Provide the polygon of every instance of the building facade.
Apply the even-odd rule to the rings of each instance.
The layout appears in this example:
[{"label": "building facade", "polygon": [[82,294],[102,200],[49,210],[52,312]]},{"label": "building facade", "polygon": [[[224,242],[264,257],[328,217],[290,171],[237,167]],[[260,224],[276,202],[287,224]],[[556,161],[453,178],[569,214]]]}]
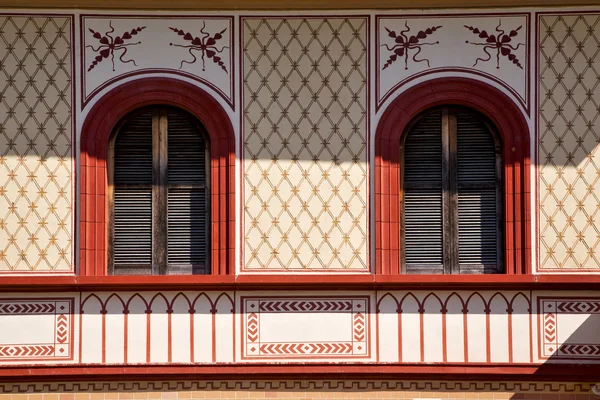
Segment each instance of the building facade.
[{"label": "building facade", "polygon": [[486,8],[468,8],[468,4],[383,4],[272,4],[142,4],[8,1],[0,16],[0,399],[265,398],[593,399],[600,373],[600,4],[491,4]]}]

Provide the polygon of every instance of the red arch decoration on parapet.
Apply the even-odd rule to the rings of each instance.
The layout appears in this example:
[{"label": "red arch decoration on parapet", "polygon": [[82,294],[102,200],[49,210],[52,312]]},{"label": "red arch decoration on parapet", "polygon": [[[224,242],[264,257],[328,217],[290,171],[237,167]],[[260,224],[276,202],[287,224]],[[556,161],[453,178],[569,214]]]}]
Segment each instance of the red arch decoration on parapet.
[{"label": "red arch decoration on parapet", "polygon": [[205,126],[210,138],[211,168],[211,270],[213,275],[233,273],[235,218],[235,143],[233,126],[226,112],[212,96],[195,85],[180,80],[160,77],[162,78],[145,78],[124,83],[111,90],[99,99],[90,111],[84,123],[81,134],[80,175],[80,275],[107,275],[107,217],[107,174],[106,165],[109,138],[112,131],[118,122],[130,112],[141,107],[158,104],[181,108],[196,117]]},{"label": "red arch decoration on parapet", "polygon": [[381,118],[376,131],[375,144],[375,197],[376,273],[381,274],[400,274],[400,156],[399,149],[400,139],[410,121],[420,113],[430,108],[446,104],[459,105],[472,108],[486,115],[498,129],[503,141],[504,185],[504,234],[505,238],[504,253],[506,274],[522,274],[531,273],[531,265],[530,154],[530,137],[528,123],[517,105],[505,94],[498,89],[483,82],[467,78],[454,78],[435,79],[415,85],[401,93],[388,107]]}]

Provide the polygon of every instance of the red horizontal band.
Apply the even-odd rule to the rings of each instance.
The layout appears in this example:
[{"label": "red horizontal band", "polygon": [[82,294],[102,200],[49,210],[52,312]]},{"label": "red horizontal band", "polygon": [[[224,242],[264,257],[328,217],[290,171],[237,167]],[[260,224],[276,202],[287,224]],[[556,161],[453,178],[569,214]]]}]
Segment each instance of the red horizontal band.
[{"label": "red horizontal band", "polygon": [[100,366],[94,365],[72,366],[32,366],[4,367],[0,369],[0,381],[7,382],[43,381],[88,380],[96,379],[111,380],[161,380],[184,379],[241,379],[245,377],[251,379],[286,378],[301,379],[305,377],[319,377],[327,379],[343,378],[362,379],[372,378],[381,379],[404,379],[427,380],[442,379],[500,381],[558,380],[563,381],[597,381],[600,374],[600,365],[579,365],[575,368],[571,365],[564,364],[529,366],[520,366],[504,364],[488,365],[436,365],[406,364],[402,365],[344,364],[336,365],[326,364],[294,365],[268,364],[238,364],[234,365],[211,365],[195,366],[183,365],[121,366]]},{"label": "red horizontal band", "polygon": [[447,290],[464,289],[511,290],[540,290],[544,289],[577,290],[596,290],[600,281],[600,275],[575,275],[571,274],[551,275],[375,275],[371,274],[301,275],[291,275],[233,275],[131,276],[13,276],[3,275],[0,280],[0,292],[50,292],[73,291],[154,290],[337,290],[373,290],[416,289],[427,290],[442,289]]}]

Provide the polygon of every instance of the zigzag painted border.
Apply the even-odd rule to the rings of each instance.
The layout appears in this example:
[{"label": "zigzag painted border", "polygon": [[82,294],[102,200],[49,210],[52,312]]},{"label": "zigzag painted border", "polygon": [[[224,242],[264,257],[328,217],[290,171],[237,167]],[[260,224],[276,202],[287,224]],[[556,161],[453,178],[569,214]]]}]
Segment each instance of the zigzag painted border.
[{"label": "zigzag painted border", "polygon": [[559,340],[559,323],[561,314],[600,314],[600,301],[596,298],[585,298],[587,297],[575,298],[545,297],[538,299],[539,318],[541,327],[539,334],[541,343],[540,353],[540,358],[546,359],[551,358],[556,358],[564,360],[593,359],[600,359],[600,340],[596,343],[561,343]]},{"label": "zigzag painted border", "polygon": [[[370,301],[368,296],[326,297],[310,296],[296,297],[275,296],[271,297],[242,297],[243,324],[242,347],[242,359],[272,359],[329,358],[333,357],[354,358],[370,357],[370,342],[368,315]],[[308,342],[282,341],[272,342],[262,341],[260,336],[261,314],[272,314],[276,313],[299,314],[306,313],[332,313],[336,314],[345,313],[351,317],[351,328],[350,341],[322,341]]]},{"label": "zigzag painted border", "polygon": [[[1,321],[4,316],[17,315],[35,319],[40,314],[54,317],[53,342],[35,343],[0,343],[0,362],[22,361],[69,360],[73,359],[73,323],[74,297],[64,297],[62,298],[31,298],[27,299],[7,298],[0,298],[0,325],[5,329],[11,329],[10,324]],[[36,326],[35,322],[31,322],[32,327]]]}]

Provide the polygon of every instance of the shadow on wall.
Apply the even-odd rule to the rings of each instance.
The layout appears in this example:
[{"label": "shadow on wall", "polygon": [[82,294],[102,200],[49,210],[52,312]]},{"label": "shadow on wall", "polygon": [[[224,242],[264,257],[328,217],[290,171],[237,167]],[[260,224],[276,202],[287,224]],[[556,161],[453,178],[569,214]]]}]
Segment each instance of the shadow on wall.
[{"label": "shadow on wall", "polygon": [[[583,373],[585,369],[594,367],[588,363],[600,361],[600,302],[592,300],[576,300],[538,297],[539,307],[539,346],[540,358],[545,359],[544,363],[537,372],[543,373],[545,368],[557,363],[579,364],[574,368],[574,373]],[[600,375],[597,381],[600,382]]]}]

